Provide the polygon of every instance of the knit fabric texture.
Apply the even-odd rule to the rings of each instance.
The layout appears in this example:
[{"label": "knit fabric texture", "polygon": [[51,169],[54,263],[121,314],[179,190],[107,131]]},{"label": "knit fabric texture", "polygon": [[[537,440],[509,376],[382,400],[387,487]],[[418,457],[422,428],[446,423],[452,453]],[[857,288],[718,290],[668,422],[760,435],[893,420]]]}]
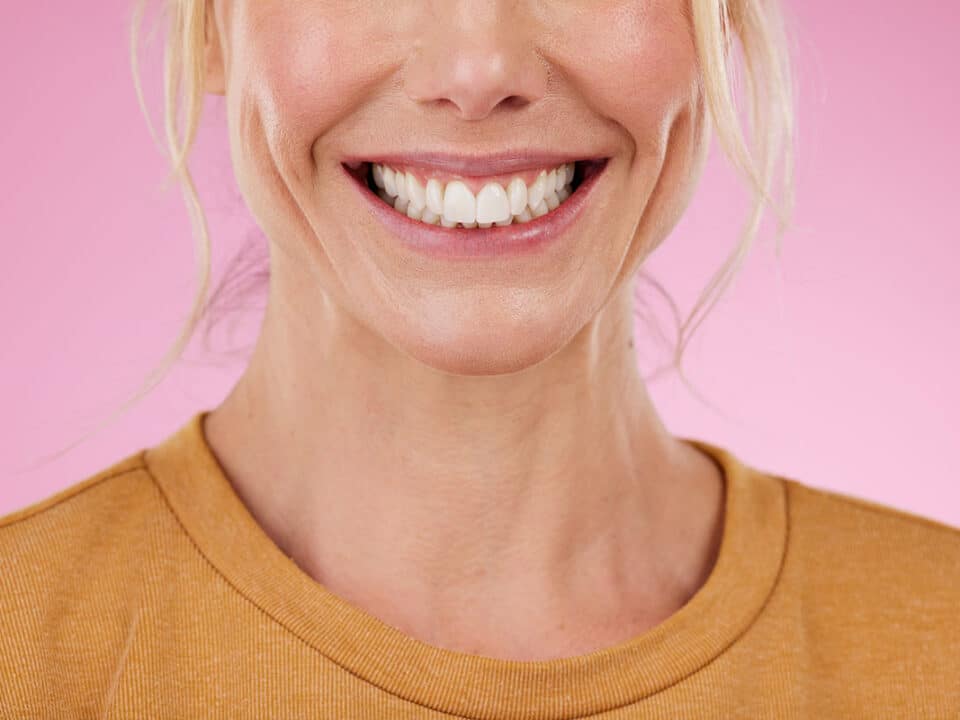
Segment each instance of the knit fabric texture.
[{"label": "knit fabric texture", "polygon": [[404,633],[325,589],[273,543],[234,491],[203,433],[204,410],[195,414],[168,437],[37,503],[0,518],[0,718],[250,718],[547,720],[829,718],[960,718],[960,528],[857,497],[833,492],[751,467],[723,446],[681,437],[706,453],[722,468],[725,485],[724,526],[719,554],[705,584],[673,615],[640,635],[587,654],[536,661],[493,658],[433,646]]}]

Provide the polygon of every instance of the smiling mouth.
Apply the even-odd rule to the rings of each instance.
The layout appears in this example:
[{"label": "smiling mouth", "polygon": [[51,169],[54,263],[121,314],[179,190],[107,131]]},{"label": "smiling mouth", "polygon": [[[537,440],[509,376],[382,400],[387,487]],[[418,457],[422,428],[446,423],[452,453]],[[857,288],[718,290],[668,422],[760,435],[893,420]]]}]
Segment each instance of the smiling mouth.
[{"label": "smiling mouth", "polygon": [[587,180],[604,169],[607,158],[592,160],[583,160],[507,175],[484,178],[428,174],[415,167],[401,167],[371,162],[357,162],[345,166],[348,172],[396,212],[421,223],[449,228],[489,228],[528,223],[550,214],[570,199]]}]

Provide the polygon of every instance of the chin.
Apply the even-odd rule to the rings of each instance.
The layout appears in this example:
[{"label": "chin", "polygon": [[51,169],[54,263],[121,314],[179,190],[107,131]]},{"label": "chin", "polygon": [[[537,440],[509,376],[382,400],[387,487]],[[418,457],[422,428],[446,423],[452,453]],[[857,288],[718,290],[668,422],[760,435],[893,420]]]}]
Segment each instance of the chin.
[{"label": "chin", "polygon": [[516,373],[538,364],[552,356],[569,342],[559,321],[553,327],[521,322],[512,324],[459,326],[450,328],[450,334],[439,331],[430,333],[431,327],[409,328],[411,335],[406,337],[394,337],[390,340],[404,352],[421,363],[439,372],[462,376],[490,376]]}]

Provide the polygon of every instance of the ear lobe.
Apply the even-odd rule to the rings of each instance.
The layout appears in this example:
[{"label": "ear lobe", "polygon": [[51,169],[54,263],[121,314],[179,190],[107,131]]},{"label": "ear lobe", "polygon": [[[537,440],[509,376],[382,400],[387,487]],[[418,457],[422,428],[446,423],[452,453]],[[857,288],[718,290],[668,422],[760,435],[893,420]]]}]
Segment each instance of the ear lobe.
[{"label": "ear lobe", "polygon": [[205,42],[204,47],[204,91],[210,94],[225,95],[225,73],[224,62],[219,30],[212,6],[212,0],[206,0],[205,4],[204,29]]}]

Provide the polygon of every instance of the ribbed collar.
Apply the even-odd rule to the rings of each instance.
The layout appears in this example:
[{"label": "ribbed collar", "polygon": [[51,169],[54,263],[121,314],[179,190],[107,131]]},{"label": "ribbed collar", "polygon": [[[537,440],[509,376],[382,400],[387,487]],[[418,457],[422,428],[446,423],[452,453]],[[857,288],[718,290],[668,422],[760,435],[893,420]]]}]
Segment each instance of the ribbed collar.
[{"label": "ribbed collar", "polygon": [[144,455],[147,466],[188,534],[215,568],[238,591],[315,650],[362,679],[400,697],[441,712],[472,719],[555,720],[578,718],[633,703],[677,682],[705,665],[736,641],[759,614],[778,577],[786,540],[786,494],[781,480],[746,465],[727,450],[701,440],[679,437],[712,457],[724,472],[726,505],[720,552],[707,581],[683,607],[652,629],[619,644],[578,656],[538,661],[491,658],[434,647],[404,633],[333,594],[299,568],[265,533],[235,492],[207,442],[203,430],[204,409]]}]

